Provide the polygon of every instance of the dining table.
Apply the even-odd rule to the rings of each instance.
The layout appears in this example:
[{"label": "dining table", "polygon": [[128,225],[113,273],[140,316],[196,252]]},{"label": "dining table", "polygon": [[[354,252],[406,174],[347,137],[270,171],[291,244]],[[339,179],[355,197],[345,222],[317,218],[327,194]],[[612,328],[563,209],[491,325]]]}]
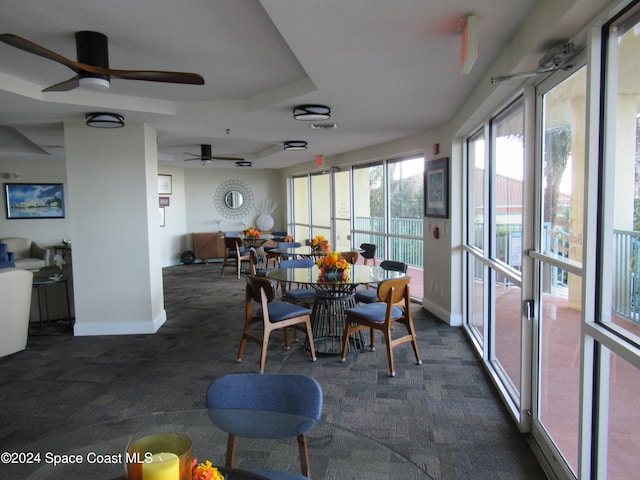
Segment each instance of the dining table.
[{"label": "dining table", "polygon": [[300,474],[300,460],[296,438],[288,439],[263,439],[240,437],[238,445],[236,463],[232,469],[224,466],[227,442],[226,423],[234,425],[236,430],[243,427],[276,429],[285,422],[316,422],[315,427],[307,433],[309,452],[311,477],[317,480],[332,480],[339,478],[354,480],[384,480],[399,478],[410,480],[430,479],[424,469],[396,450],[362,433],[323,420],[319,421],[265,411],[248,411],[231,409],[202,409],[152,413],[131,417],[113,419],[108,421],[65,430],[3,454],[2,478],[26,480],[56,479],[75,480],[99,479],[104,480],[127,480],[126,469],[123,459],[129,445],[140,439],[154,434],[175,433],[187,436],[192,442],[191,456],[200,463],[208,460],[225,475],[225,480],[265,480],[251,470],[282,470]]},{"label": "dining table", "polygon": [[[355,298],[355,291],[358,287],[363,288],[371,284],[376,284],[385,280],[406,276],[405,273],[383,269],[379,266],[354,264],[350,266],[348,272],[344,278],[336,279],[323,273],[317,265],[306,268],[276,268],[267,272],[267,277],[276,281],[305,285],[315,290],[314,300],[311,317],[314,346],[317,355],[336,356],[341,355],[344,336],[346,311],[356,305]],[[364,331],[357,331],[349,337],[347,354],[358,352],[365,349],[369,340],[365,338]]]},{"label": "dining table", "polygon": [[329,252],[323,250],[319,250],[315,249],[310,246],[303,246],[297,247],[277,248],[271,249],[271,252],[279,255],[284,258],[294,258],[298,257],[303,258],[316,258],[326,256]]}]

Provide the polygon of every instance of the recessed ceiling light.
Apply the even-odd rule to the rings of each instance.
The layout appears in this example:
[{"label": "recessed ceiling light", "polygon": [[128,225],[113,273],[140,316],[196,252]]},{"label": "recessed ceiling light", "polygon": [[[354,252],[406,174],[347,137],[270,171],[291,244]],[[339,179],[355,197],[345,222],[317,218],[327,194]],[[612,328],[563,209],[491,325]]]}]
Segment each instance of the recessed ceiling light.
[{"label": "recessed ceiling light", "polygon": [[241,161],[236,161],[236,167],[252,167],[252,162],[250,161],[245,160]]},{"label": "recessed ceiling light", "polygon": [[284,150],[289,151],[295,151],[306,150],[307,148],[307,142],[303,141],[296,140],[294,141],[288,141],[284,142]]},{"label": "recessed ceiling light", "polygon": [[293,111],[293,117],[298,120],[313,121],[326,120],[330,118],[331,110],[329,107],[322,105],[309,104],[305,105],[296,106]]}]

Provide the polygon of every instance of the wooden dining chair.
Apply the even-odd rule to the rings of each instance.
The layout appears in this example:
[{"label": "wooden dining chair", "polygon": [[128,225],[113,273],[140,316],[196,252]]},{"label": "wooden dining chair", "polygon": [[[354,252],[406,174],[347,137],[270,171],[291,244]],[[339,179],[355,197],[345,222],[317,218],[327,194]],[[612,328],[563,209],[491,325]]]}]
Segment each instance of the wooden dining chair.
[{"label": "wooden dining chair", "polygon": [[[385,339],[389,368],[390,377],[395,377],[395,366],[393,350],[396,346],[405,343],[411,343],[413,348],[416,359],[418,365],[422,364],[411,314],[410,295],[409,287],[410,277],[406,276],[401,278],[386,280],[379,284],[377,290],[379,301],[357,306],[346,311],[344,339],[341,358],[341,362],[345,362],[350,334],[366,329],[370,330],[370,349],[375,352],[375,330],[381,331]],[[392,338],[392,328],[395,323],[401,323],[407,328],[407,334],[396,338]]]},{"label": "wooden dining chair", "polygon": [[375,244],[365,243],[360,244],[361,254],[363,258],[363,263],[367,266],[371,259],[373,265],[376,266],[376,251],[377,247]]},{"label": "wooden dining chair", "polygon": [[348,251],[346,252],[341,252],[340,254],[346,261],[352,265],[356,264],[358,260],[360,254],[356,251]]},{"label": "wooden dining chair", "polygon": [[249,250],[243,248],[243,240],[239,237],[232,237],[224,236],[225,253],[221,273],[221,278],[224,277],[224,272],[226,267],[231,264],[235,264],[237,273],[237,278],[240,279],[241,265],[243,261],[250,262]]},{"label": "wooden dining chair", "polygon": [[[250,340],[261,345],[261,353],[259,371],[263,374],[265,366],[269,340],[272,330],[284,329],[286,350],[290,348],[288,327],[305,332],[307,336],[312,361],[316,361],[316,356],[310,319],[311,309],[287,302],[275,300],[275,287],[270,279],[249,275],[246,278],[245,322],[237,358],[237,362],[241,363],[247,341]],[[262,336],[256,336],[251,331],[253,326],[258,323],[262,324]],[[253,305],[256,301],[261,307],[254,313]]]},{"label": "wooden dining chair", "polygon": [[[228,434],[225,466],[231,468],[235,465],[238,438],[253,438],[278,439],[297,438],[302,476],[292,472],[269,470],[250,470],[271,480],[288,480],[307,479],[311,477],[308,445],[306,434],[315,427],[322,414],[323,404],[323,389],[316,379],[309,375],[289,374],[229,374],[216,379],[209,385],[206,396],[206,403],[212,423]],[[304,419],[291,422],[282,421],[278,414]]]},{"label": "wooden dining chair", "polygon": [[[373,284],[368,284],[366,289],[360,289],[355,291],[355,299],[356,303],[370,303],[379,301],[378,294],[376,290],[377,285]],[[385,270],[391,271],[395,271],[403,273],[407,273],[407,265],[403,262],[388,260],[381,261],[380,267]],[[370,288],[372,286],[375,288]]]}]

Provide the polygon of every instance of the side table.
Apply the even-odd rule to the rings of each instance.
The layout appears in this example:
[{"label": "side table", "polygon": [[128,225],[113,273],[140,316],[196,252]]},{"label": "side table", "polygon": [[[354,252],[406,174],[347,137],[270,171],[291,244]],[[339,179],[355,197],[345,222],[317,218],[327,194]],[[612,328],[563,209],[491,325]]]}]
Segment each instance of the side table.
[{"label": "side table", "polygon": [[[69,287],[69,278],[68,274],[69,270],[61,272],[55,267],[45,267],[34,274],[32,285],[36,292],[38,306],[40,326],[42,327],[46,316],[46,322],[50,321],[49,302],[48,292],[52,286],[63,284],[65,293],[66,309],[67,317],[62,320],[73,321],[71,310],[71,303]],[[55,275],[60,274],[60,276]]]}]

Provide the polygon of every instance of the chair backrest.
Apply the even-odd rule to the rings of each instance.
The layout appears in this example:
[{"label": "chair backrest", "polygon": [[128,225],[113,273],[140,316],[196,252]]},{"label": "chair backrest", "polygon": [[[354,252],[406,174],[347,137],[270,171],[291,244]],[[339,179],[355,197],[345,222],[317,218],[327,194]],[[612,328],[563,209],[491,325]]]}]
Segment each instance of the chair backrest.
[{"label": "chair backrest", "polygon": [[226,236],[224,238],[224,244],[226,248],[234,250],[241,245],[242,245],[242,240],[240,237]]},{"label": "chair backrest", "polygon": [[277,247],[278,249],[289,248],[297,248],[302,246],[300,242],[279,242],[277,243]]},{"label": "chair backrest", "polygon": [[283,241],[286,242],[295,242],[295,239],[293,235],[286,235]]},{"label": "chair backrest", "polygon": [[241,236],[242,236],[240,232],[226,232],[225,235],[227,237],[234,237],[241,238]]},{"label": "chair backrest", "polygon": [[[409,288],[409,284],[411,277],[406,276],[396,279],[392,279],[386,280],[380,283],[377,290],[379,299],[383,302],[393,305],[397,304],[403,301],[410,302]],[[392,298],[388,298],[390,294]],[[407,307],[409,307],[407,302]]]},{"label": "chair backrest", "polygon": [[246,291],[247,301],[253,300],[261,304],[262,300],[261,291],[264,291],[266,296],[267,302],[272,302],[276,295],[275,288],[271,280],[265,277],[259,277],[251,275],[247,275],[246,278],[247,285],[246,286]]},{"label": "chair backrest", "polygon": [[257,271],[257,265],[259,261],[259,259],[257,251],[254,246],[249,248],[250,264],[250,274],[255,276]]},{"label": "chair backrest", "polygon": [[340,254],[348,263],[352,264],[352,265],[357,263],[359,255],[359,253],[355,251],[350,251],[346,252],[341,252]]},{"label": "chair backrest", "polygon": [[385,260],[380,263],[380,267],[384,269],[384,270],[395,271],[403,273],[407,273],[407,265],[403,262],[396,261],[390,260]]},{"label": "chair backrest", "polygon": [[317,420],[321,417],[323,405],[323,394],[321,386],[316,379],[309,375],[287,374],[230,374],[221,377],[212,382],[208,388],[206,399],[207,408],[228,408],[248,410],[262,410],[303,416]]},{"label": "chair backrest", "polygon": [[281,260],[279,267],[282,268],[310,268],[315,265],[315,261],[310,258],[303,258],[301,259],[293,259]]},{"label": "chair backrest", "polygon": [[366,243],[362,243],[360,246],[361,252],[362,257],[365,259],[375,259],[376,249],[377,248],[375,244]]},{"label": "chair backrest", "polygon": [[272,231],[271,234],[272,234],[272,238],[275,243],[284,241],[285,237],[287,236],[287,232],[285,231]]}]

